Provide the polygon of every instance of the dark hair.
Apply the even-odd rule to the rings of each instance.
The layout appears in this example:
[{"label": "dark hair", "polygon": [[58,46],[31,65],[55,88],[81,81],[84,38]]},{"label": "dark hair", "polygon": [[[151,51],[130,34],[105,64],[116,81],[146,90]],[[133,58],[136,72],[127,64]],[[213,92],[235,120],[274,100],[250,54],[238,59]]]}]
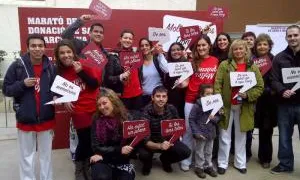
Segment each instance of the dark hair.
[{"label": "dark hair", "polygon": [[257,48],[258,43],[263,41],[267,41],[268,44],[270,48],[268,53],[270,54],[271,51],[274,43],[273,42],[271,38],[268,34],[262,33],[258,35],[255,41],[253,50],[253,54],[257,57],[258,57]]},{"label": "dark hair", "polygon": [[134,32],[130,29],[125,29],[121,32],[120,37],[124,37],[123,36],[125,33],[129,33],[133,35],[134,36],[135,36]]},{"label": "dark hair", "polygon": [[254,37],[255,40],[256,38],[256,36],[254,32],[249,31],[244,33],[243,32],[241,39],[243,39],[250,36]]},{"label": "dark hair", "polygon": [[39,39],[43,41],[45,48],[46,46],[45,40],[43,35],[39,34],[30,34],[27,38],[26,42],[27,46],[28,49],[29,45],[29,41],[32,39]]},{"label": "dark hair", "polygon": [[60,74],[62,70],[62,69],[64,66],[59,58],[59,48],[62,46],[68,46],[72,51],[74,55],[74,61],[78,61],[79,59],[77,55],[76,54],[75,48],[71,40],[65,39],[63,39],[59,41],[56,46],[54,50],[55,60],[56,65],[57,69],[57,73]]},{"label": "dark hair", "polygon": [[104,32],[104,26],[100,23],[95,23],[91,25],[89,32],[92,32],[95,26],[98,26],[102,28]]},{"label": "dark hair", "polygon": [[203,39],[207,42],[210,47],[209,54],[211,54],[212,48],[212,44],[210,39],[206,34],[202,34],[195,42],[193,46],[192,52],[193,56],[192,67],[193,65],[193,70],[196,71],[198,70],[198,67],[201,62],[202,62],[203,58],[199,56],[197,49],[198,42]]},{"label": "dark hair", "polygon": [[160,86],[155,87],[152,92],[152,95],[153,97],[156,93],[160,92],[164,93],[162,92],[168,93],[168,91],[164,86],[160,85]]},{"label": "dark hair", "polygon": [[203,97],[204,93],[206,89],[213,89],[213,85],[211,84],[201,84],[199,89],[198,94],[201,96],[199,97]]},{"label": "dark hair", "polygon": [[[228,54],[231,43],[232,43],[230,35],[224,32],[222,32],[218,34],[216,38],[212,48],[212,52],[213,56],[215,56],[219,61],[220,62],[224,60],[228,59]],[[225,50],[225,51],[220,49],[218,45],[218,38],[222,35],[226,37],[228,41],[228,45]]]},{"label": "dark hair", "polygon": [[168,62],[174,62],[174,60],[171,55],[171,48],[176,45],[178,45],[182,51],[185,49],[183,45],[179,42],[175,42],[171,44],[168,50],[167,54],[167,58]]},{"label": "dark hair", "polygon": [[287,35],[287,31],[290,29],[291,29],[295,28],[299,30],[300,33],[300,29],[299,25],[294,25],[296,24],[292,25],[291,25],[287,27],[286,31],[286,35]]},{"label": "dark hair", "polygon": [[143,40],[147,41],[149,44],[151,49],[153,46],[152,40],[151,42],[148,38],[144,37],[145,38],[141,38],[139,41],[139,47],[140,47]]}]

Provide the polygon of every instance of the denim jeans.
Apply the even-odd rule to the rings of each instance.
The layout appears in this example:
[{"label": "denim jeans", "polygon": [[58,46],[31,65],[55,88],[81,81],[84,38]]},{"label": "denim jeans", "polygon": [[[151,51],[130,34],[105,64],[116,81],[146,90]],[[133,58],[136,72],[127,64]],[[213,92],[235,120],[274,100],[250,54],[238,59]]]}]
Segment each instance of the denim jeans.
[{"label": "denim jeans", "polygon": [[295,123],[296,124],[298,124],[298,129],[300,126],[300,105],[280,104],[278,106],[278,119],[279,139],[279,143],[278,158],[280,162],[279,165],[282,168],[286,170],[290,170],[290,171],[294,169],[294,158],[292,142],[292,137]]}]

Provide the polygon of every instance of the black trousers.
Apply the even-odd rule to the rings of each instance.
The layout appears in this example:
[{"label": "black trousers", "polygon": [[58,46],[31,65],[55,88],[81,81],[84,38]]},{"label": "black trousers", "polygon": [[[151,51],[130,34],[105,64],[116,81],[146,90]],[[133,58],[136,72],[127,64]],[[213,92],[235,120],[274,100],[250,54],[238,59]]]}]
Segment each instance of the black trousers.
[{"label": "black trousers", "polygon": [[139,148],[139,158],[143,164],[145,166],[142,168],[147,169],[151,169],[152,167],[152,160],[154,153],[161,153],[160,158],[161,162],[164,164],[170,164],[178,162],[185,159],[189,157],[191,153],[191,151],[186,145],[179,141],[176,141],[172,147],[165,151],[157,150],[158,151],[151,150],[147,148],[144,146]]},{"label": "black trousers", "polygon": [[273,129],[272,127],[268,129],[259,129],[259,142],[258,157],[261,163],[270,163],[272,160],[273,147],[272,142]]},{"label": "black trousers", "polygon": [[142,100],[142,96],[140,95],[135,97],[129,98],[123,98],[121,99],[125,106],[128,110],[137,110],[137,111],[141,110],[141,108],[143,104]]},{"label": "black trousers", "polygon": [[115,168],[112,167],[106,164],[101,161],[91,165],[93,166],[91,167],[92,171],[92,179],[95,180],[134,180],[135,178],[135,173],[130,173],[126,171]]},{"label": "black trousers", "polygon": [[93,155],[93,152],[91,146],[91,127],[87,127],[87,128],[76,129],[76,130],[78,137],[78,144],[76,148],[75,156],[75,160],[78,161],[83,161],[89,158]]}]

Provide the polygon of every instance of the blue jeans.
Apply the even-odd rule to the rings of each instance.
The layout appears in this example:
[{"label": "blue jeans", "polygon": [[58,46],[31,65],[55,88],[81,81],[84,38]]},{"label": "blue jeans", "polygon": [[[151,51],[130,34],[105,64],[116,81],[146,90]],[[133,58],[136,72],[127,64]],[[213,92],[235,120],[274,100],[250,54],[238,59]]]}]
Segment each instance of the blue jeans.
[{"label": "blue jeans", "polygon": [[279,139],[279,143],[278,158],[280,162],[279,165],[282,168],[286,170],[292,171],[294,168],[294,158],[292,142],[292,137],[295,123],[296,124],[298,124],[298,129],[300,126],[300,105],[293,105],[282,104],[278,105],[278,119]]}]

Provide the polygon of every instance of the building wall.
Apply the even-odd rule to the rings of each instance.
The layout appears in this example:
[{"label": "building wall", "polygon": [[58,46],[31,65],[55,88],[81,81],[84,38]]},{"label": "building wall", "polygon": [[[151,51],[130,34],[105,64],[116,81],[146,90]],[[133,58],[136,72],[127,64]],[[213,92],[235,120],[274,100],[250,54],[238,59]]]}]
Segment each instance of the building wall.
[{"label": "building wall", "polygon": [[288,24],[295,23],[300,21],[300,1],[298,0],[250,0],[197,0],[197,10],[207,10],[209,5],[222,6],[229,8],[229,17],[224,23],[224,31],[229,32],[243,32],[245,29],[245,25],[254,24]]}]

